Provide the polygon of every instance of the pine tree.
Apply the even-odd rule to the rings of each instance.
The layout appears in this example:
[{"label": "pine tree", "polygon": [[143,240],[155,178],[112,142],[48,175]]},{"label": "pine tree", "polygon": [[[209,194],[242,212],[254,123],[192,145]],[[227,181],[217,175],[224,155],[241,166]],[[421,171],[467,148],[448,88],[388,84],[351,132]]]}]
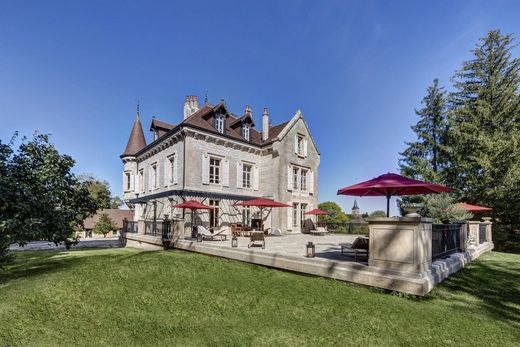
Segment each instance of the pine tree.
[{"label": "pine tree", "polygon": [[104,238],[110,232],[116,231],[118,227],[116,223],[110,218],[108,214],[104,213],[102,213],[98,221],[94,227],[94,233],[99,234],[103,234]]},{"label": "pine tree", "polygon": [[423,108],[415,111],[416,115],[419,116],[419,121],[411,127],[417,137],[417,141],[405,143],[408,147],[400,154],[401,158],[399,161],[400,170],[402,174],[408,177],[433,182],[442,182],[442,173],[446,163],[446,148],[445,144],[447,127],[446,94],[444,88],[439,86],[439,81],[435,78],[433,83],[427,90],[427,94],[422,101]]},{"label": "pine tree", "polygon": [[515,47],[513,35],[502,35],[498,29],[488,32],[487,37],[481,39],[473,51],[473,59],[463,63],[461,68],[455,75],[453,79],[455,91],[450,95],[451,107],[450,114],[449,143],[451,147],[450,165],[446,171],[446,183],[453,187],[457,188],[461,199],[493,207],[495,220],[516,228],[520,223],[520,217],[517,212],[520,208],[520,99],[519,95],[520,77],[520,59],[511,57],[511,49]]}]

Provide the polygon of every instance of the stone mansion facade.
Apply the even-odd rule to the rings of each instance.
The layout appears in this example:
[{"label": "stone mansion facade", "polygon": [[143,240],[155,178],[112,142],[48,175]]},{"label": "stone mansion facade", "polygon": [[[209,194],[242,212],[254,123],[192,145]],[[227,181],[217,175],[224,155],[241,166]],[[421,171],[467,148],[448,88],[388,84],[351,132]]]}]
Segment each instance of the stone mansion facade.
[{"label": "stone mansion facade", "polygon": [[[263,218],[266,227],[278,228],[283,232],[301,232],[306,220],[305,212],[317,207],[318,197],[318,168],[320,160],[319,150],[299,109],[289,121],[272,126],[268,109],[264,107],[260,131],[256,130],[252,109],[247,106],[242,117],[231,113],[223,100],[215,105],[207,103],[199,107],[196,96],[187,96],[184,106],[183,118],[177,125],[153,119],[150,128],[153,133],[153,142],[146,144],[138,109],[127,146],[121,157],[124,165],[123,186],[125,203],[134,211],[134,221],[147,220],[162,220],[167,216],[174,220],[184,221],[184,211],[171,207],[176,204],[193,198],[214,208],[196,213],[197,223],[210,227],[226,226],[232,223],[250,224],[252,218]],[[259,217],[257,208],[235,207],[235,203],[263,196],[287,204],[292,208],[277,208],[264,210],[264,215]],[[186,222],[191,223],[191,217],[186,215]]]}]

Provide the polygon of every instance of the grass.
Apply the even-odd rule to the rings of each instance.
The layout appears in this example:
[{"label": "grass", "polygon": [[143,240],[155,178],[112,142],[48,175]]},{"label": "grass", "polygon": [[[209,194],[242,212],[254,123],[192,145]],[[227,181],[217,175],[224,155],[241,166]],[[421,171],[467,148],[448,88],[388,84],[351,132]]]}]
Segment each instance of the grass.
[{"label": "grass", "polygon": [[0,346],[145,345],[193,346],[197,345],[232,346],[292,345],[297,346],[335,345],[358,346],[520,346],[520,255],[491,252],[447,280],[427,297],[422,299],[322,278],[306,276],[233,261],[180,251],[146,252],[130,249],[109,249],[54,252],[26,252],[17,254],[15,262],[0,272]]}]

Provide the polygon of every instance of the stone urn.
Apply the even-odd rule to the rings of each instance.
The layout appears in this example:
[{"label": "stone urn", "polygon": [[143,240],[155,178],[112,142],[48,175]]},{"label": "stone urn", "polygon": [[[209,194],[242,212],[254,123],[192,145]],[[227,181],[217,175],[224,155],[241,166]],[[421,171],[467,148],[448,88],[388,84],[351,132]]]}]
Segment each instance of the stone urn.
[{"label": "stone urn", "polygon": [[402,208],[405,212],[405,217],[421,217],[419,213],[418,212],[422,209],[424,205],[422,204],[404,204],[400,206],[402,207]]}]

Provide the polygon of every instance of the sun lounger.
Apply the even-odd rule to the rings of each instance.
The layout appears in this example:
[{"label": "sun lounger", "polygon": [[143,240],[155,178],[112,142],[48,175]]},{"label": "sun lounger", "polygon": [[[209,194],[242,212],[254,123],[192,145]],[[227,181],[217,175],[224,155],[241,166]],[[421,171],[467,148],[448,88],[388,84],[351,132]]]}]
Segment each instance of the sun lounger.
[{"label": "sun lounger", "polygon": [[352,253],[354,253],[355,259],[356,260],[359,253],[363,253],[364,255],[365,253],[368,258],[369,246],[369,241],[368,237],[357,237],[351,245],[341,245],[341,253],[342,255]]},{"label": "sun lounger", "polygon": [[265,249],[265,236],[264,232],[251,232],[250,235],[250,241],[248,244],[248,248],[249,248],[254,245],[255,245],[256,242],[261,242],[262,248],[263,249]]},{"label": "sun lounger", "polygon": [[215,233],[212,233],[207,229],[203,226],[198,226],[197,229],[198,235],[201,235],[203,240],[205,239],[208,240],[214,240],[219,237],[221,241],[223,241],[227,240],[227,235],[223,233],[227,230],[223,228],[219,231]]}]

